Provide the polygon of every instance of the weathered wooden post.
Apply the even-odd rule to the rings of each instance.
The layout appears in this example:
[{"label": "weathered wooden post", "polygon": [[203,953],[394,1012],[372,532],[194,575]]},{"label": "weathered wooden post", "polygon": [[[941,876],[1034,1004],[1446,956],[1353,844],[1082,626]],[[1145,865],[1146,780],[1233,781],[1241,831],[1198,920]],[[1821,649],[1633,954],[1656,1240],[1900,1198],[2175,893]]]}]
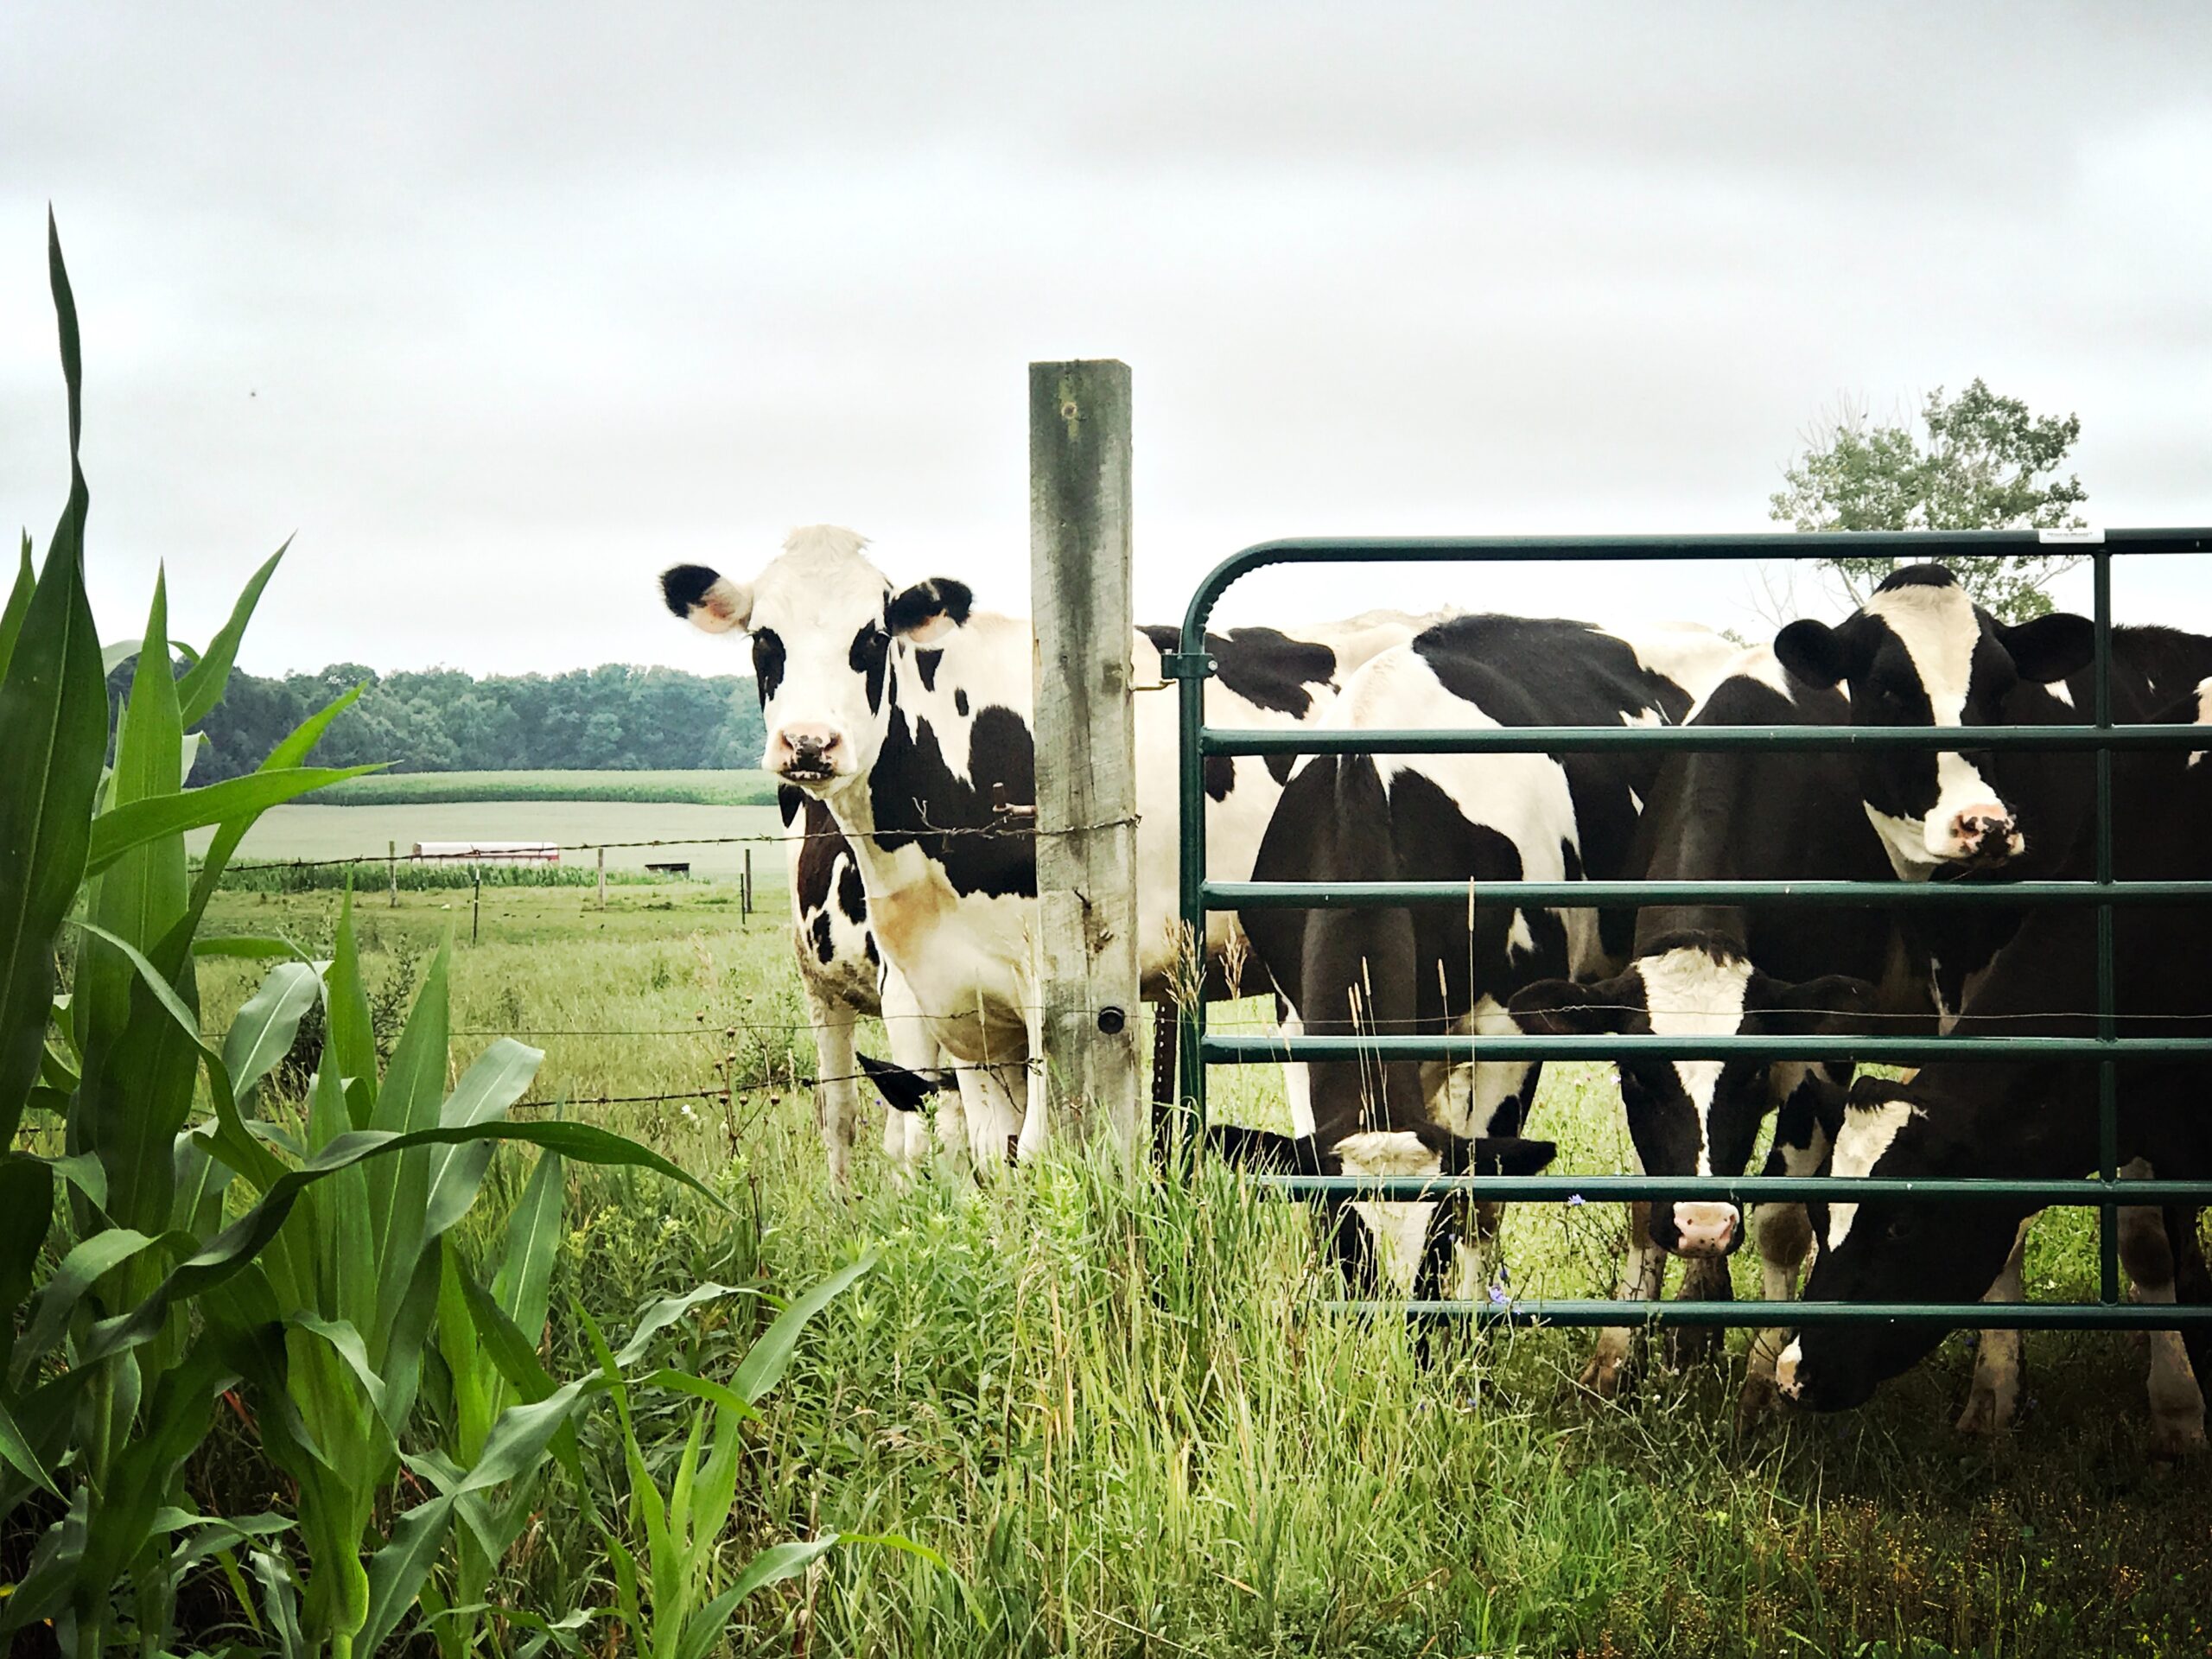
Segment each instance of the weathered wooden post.
[{"label": "weathered wooden post", "polygon": [[398,887],[397,880],[397,840],[388,840],[388,872],[390,907],[397,908],[398,904]]},{"label": "weathered wooden post", "polygon": [[1029,397],[1038,909],[1032,957],[1049,1101],[1047,1137],[1082,1140],[1102,1131],[1134,1147],[1143,1120],[1139,1110],[1135,757],[1131,677],[1131,375],[1117,360],[1030,364]]},{"label": "weathered wooden post", "polygon": [[606,848],[602,846],[597,851],[596,907],[602,911],[606,909],[607,904]]},{"label": "weathered wooden post", "polygon": [[753,908],[753,891],[751,849],[743,849],[741,890],[741,925],[747,925]]}]

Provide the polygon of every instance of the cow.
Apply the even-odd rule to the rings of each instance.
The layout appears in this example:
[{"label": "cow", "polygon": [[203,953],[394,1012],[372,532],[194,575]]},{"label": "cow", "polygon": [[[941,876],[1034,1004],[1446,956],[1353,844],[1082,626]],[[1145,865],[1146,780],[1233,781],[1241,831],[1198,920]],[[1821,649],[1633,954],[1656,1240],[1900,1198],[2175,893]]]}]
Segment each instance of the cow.
[{"label": "cow", "polygon": [[[1284,791],[1254,869],[1258,881],[1445,880],[1470,883],[1469,906],[1247,911],[1243,922],[1296,1028],[1313,1035],[1511,1031],[1505,1004],[1517,988],[1539,978],[1600,974],[1627,946],[1587,907],[1474,907],[1471,891],[1485,881],[1617,877],[1628,874],[1639,810],[1658,763],[1648,752],[1595,754],[1317,755],[1304,760]],[[1577,621],[1473,614],[1446,620],[1361,666],[1322,721],[1330,729],[1673,724],[1687,713],[1736,648],[1707,630],[1675,626],[1632,637]],[[1292,1100],[1294,1126],[1357,1175],[1408,1176],[1441,1173],[1458,1160],[1457,1141],[1520,1135],[1541,1071],[1536,1063],[1313,1063]],[[1376,1237],[1383,1271],[1399,1289],[1424,1288],[1440,1256],[1434,1205],[1361,1205],[1357,1210]],[[1473,1250],[1455,1252],[1459,1277],[1488,1281],[1485,1251],[1494,1221],[1482,1211]]]},{"label": "cow", "polygon": [[[1663,772],[1647,823],[1650,879],[2010,879],[2043,874],[2070,844],[2087,809],[2093,779],[2082,756],[1876,752],[1867,756],[1714,752],[1679,754]],[[2059,614],[2007,628],[1975,607],[1948,569],[1925,564],[1897,571],[1845,623],[1792,622],[1767,650],[1751,650],[1693,720],[1712,725],[1962,725],[2079,721],[2093,705],[2091,625]],[[1638,916],[1637,963],[1599,990],[1540,985],[1523,994],[1522,1026],[1529,1030],[1656,1030],[1650,980],[1663,979],[1675,1026],[1751,1033],[1775,1029],[1773,1019],[1734,997],[1774,998],[1772,980],[1823,982],[1847,1001],[1853,979],[1879,986],[1872,1007],[1890,1032],[1911,1035],[1930,1014],[1940,1027],[2020,918],[2012,912],[1721,908],[1651,907]],[[1643,1168],[1654,1173],[1740,1173],[1769,1103],[1782,1108],[1767,1173],[1808,1173],[1823,1160],[1849,1069],[1688,1063],[1621,1066],[1624,1104]],[[2144,719],[2182,675],[2212,669],[2212,642],[2166,628],[2115,629],[2112,704],[2118,719]],[[1640,1233],[1622,1280],[1625,1294],[1656,1295],[1666,1249],[1694,1256],[1741,1243],[1742,1221],[1732,1205],[1662,1205]],[[1986,1333],[1961,1428],[2001,1428],[2019,1345],[2016,1331]],[[1786,1297],[1810,1240],[1801,1206],[1767,1206],[1759,1223],[1764,1288],[1770,1298]],[[1764,1406],[1781,1332],[1754,1340],[1742,1404],[1747,1414]],[[1624,1329],[1602,1337],[1586,1377],[1600,1389],[1628,1345]],[[1799,1007],[1786,1023],[1832,1033],[1847,1009],[1829,999],[1824,1014]],[[2017,1255],[1999,1284],[2017,1281]]]},{"label": "cow", "polygon": [[[855,1027],[861,1018],[882,1018],[894,1061],[912,1072],[935,1074],[939,1056],[902,976],[883,962],[870,926],[856,859],[826,807],[792,785],[778,789],[779,810],[786,832],[786,872],[792,920],[791,941],[817,1052],[814,1097],[830,1173],[840,1191],[850,1186],[850,1159],[860,1115],[858,1083],[869,1061],[855,1051]],[[885,1122],[884,1149],[901,1179],[921,1167],[927,1157],[930,1127],[917,1102],[905,1110],[893,1099]],[[966,1152],[956,1097],[938,1108],[935,1128],[949,1153]]]},{"label": "cow", "polygon": [[[1621,975],[1592,983],[1557,977],[1525,986],[1508,1003],[1516,1025],[1532,1034],[1784,1035],[1830,1034],[1872,1006],[1935,1025],[1926,979],[1887,912],[1866,909],[1713,904],[1644,906],[1637,914],[1632,961]],[[1634,868],[1648,880],[1890,880],[1891,868],[1872,824],[1852,806],[1858,787],[1851,760],[1835,753],[1764,750],[1683,750],[1662,762],[1641,820]],[[1623,1059],[1617,1062],[1623,1106],[1639,1170],[1653,1175],[1736,1175],[1745,1170],[1764,1118],[1777,1117],[1767,1173],[1809,1174],[1823,1162],[1849,1069],[1743,1061]],[[1646,1300],[1660,1294],[1669,1254],[1693,1263],[1684,1295],[1727,1296],[1726,1273],[1707,1265],[1739,1248],[1745,1230],[1733,1205],[1661,1200],[1636,1207],[1618,1294]],[[1847,698],[1786,673],[1770,646],[1745,648],[1685,721],[1686,726],[1761,727],[1848,724]],[[1770,1300],[1789,1297],[1810,1240],[1802,1205],[1764,1206],[1758,1226],[1764,1292]],[[1602,1332],[1580,1378],[1584,1386],[1607,1398],[1618,1390],[1633,1334],[1625,1325]],[[1742,1408],[1748,1416],[1760,1409],[1780,1332],[1754,1341]]]},{"label": "cow", "polygon": [[[1908,1084],[1863,1077],[1854,1084],[1832,1159],[1839,1176],[2068,1178],[2091,1173],[2100,1164],[2098,1062],[2037,1056],[2016,1060],[1959,1060],[1927,1065]],[[1818,1300],[1967,1300],[2006,1272],[2032,1205],[1995,1198],[1929,1205],[1872,1198],[1810,1205],[1817,1252],[1805,1294]],[[1961,1035],[2095,1035],[2097,919],[2085,908],[2049,909],[2037,912],[2002,949],[1955,1027]],[[2198,754],[2153,751],[2114,760],[2114,876],[2121,880],[2212,878],[2212,770]],[[2180,904],[2121,906],[2114,911],[2114,1005],[2122,1033],[2212,1038],[2212,962],[2204,951],[2202,908]],[[2204,1111],[2212,1061],[2190,1056],[2124,1062],[2118,1066],[2119,1156],[2126,1173],[2187,1179],[2212,1175],[2212,1121]],[[1775,1380],[1785,1398],[1818,1410],[1850,1408],[1934,1348],[1941,1332],[1904,1322],[1866,1329],[1810,1326],[1794,1334],[1778,1359]],[[2121,1210],[2120,1254],[2140,1302],[2212,1300],[2192,1210],[2129,1206]],[[2201,1369],[2212,1356],[2200,1335],[2185,1343],[2169,1332],[2153,1334],[2150,1385],[2153,1454],[2170,1457],[2204,1445]],[[2212,678],[2164,718],[2212,726]],[[2086,834],[2061,871],[2077,879],[2094,873]]]},{"label": "cow", "polygon": [[[1045,1145],[1047,1126],[1028,978],[1036,889],[1033,843],[1026,822],[996,809],[1033,800],[1032,637],[1027,620],[979,610],[967,585],[944,576],[896,588],[864,555],[865,539],[839,526],[803,528],[749,584],[694,564],[673,567],[661,579],[668,608],[709,632],[749,634],[767,735],[762,766],[827,808],[853,851],[875,944],[924,1011],[928,1033],[953,1063],[967,1138],[976,1160],[995,1166],[1012,1138],[1026,1157]],[[1413,620],[1382,613],[1301,631],[1239,628],[1207,642],[1220,666],[1207,689],[1208,718],[1227,725],[1281,728],[1310,721],[1333,700],[1341,678],[1372,653],[1412,637]],[[1144,995],[1166,998],[1188,957],[1176,918],[1176,725],[1173,702],[1142,696],[1136,701],[1138,957]],[[1246,875],[1280,790],[1281,762],[1218,758],[1206,766],[1211,874]],[[1129,644],[1135,684],[1159,683],[1161,632],[1136,632]],[[1216,965],[1237,957],[1235,918],[1211,918],[1199,948]]]}]

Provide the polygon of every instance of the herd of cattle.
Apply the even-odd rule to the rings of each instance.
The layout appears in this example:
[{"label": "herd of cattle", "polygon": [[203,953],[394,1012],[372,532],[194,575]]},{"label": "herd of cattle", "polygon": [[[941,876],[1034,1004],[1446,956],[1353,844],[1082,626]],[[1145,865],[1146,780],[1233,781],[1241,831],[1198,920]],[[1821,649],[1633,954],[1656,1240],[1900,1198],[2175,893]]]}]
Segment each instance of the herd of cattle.
[{"label": "herd of cattle", "polygon": [[[798,959],[820,1052],[817,1102],[833,1175],[847,1179],[863,1066],[890,1102],[885,1147],[905,1169],[938,1155],[991,1167],[1041,1147],[1049,1126],[1028,986],[1034,842],[1005,806],[1034,798],[1029,624],[973,609],[969,588],[944,577],[895,589],[849,530],[801,529],[750,584],[686,564],[661,579],[668,608],[709,632],[747,633],[787,828]],[[1617,750],[1587,753],[1213,757],[1206,764],[1209,876],[1234,880],[2005,880],[2093,875],[2095,761],[2088,753],[1972,747],[1957,751]],[[2095,1035],[2095,914],[2086,909],[1751,906],[1333,908],[1213,915],[1202,944],[1210,995],[1272,992],[1286,1032],[1546,1033],[1792,1036],[1855,1033]],[[1369,729],[1644,725],[1936,727],[2086,723],[2093,703],[2093,626],[2064,613],[2005,626],[1976,607],[1947,569],[1902,569],[1839,626],[1800,620],[1749,649],[1692,625],[1637,631],[1491,614],[1372,613],[1324,627],[1236,629],[1208,641],[1207,722],[1218,728]],[[1743,1174],[1770,1115],[1773,1173],[2074,1178],[2099,1166],[2096,1063],[2041,1058],[1936,1063],[1902,1084],[1829,1064],[1619,1060],[1620,1096],[1640,1167],[1655,1176]],[[1275,1168],[1378,1176],[1541,1167],[1549,1146],[1524,1137],[1541,1062],[1361,1062],[1288,1067],[1294,1138],[1224,1128],[1217,1147]],[[1808,1253],[1808,1298],[1885,1301],[2018,1300],[2028,1203],[1763,1205],[1755,1233],[1767,1297],[1788,1300]],[[2113,756],[2113,873],[2119,879],[2212,879],[2212,771],[2197,753],[2160,748]],[[1746,1408],[1778,1394],[1818,1409],[1851,1407],[1929,1351],[1941,1332],[1907,1324],[1761,1332],[1751,1352]],[[2117,909],[2115,1005],[2123,1029],[2212,1037],[2212,966],[2198,912],[2178,903]],[[1136,699],[1140,963],[1148,997],[1192,982],[1176,911],[1176,735],[1172,703]],[[2128,1176],[2212,1176],[2212,1063],[2186,1055],[2120,1067],[2120,1155]],[[1358,1204],[1336,1230],[1362,1268],[1417,1294],[1487,1283],[1494,1217],[1459,1228],[1448,1205]],[[2118,626],[2110,638],[2110,712],[2117,723],[2212,723],[2212,639],[2157,626]],[[1618,1294],[1656,1298],[1670,1255],[1687,1262],[1685,1294],[1726,1295],[1725,1261],[1751,1230],[1731,1204],[1637,1205]],[[2212,1300],[2194,1208],[2123,1208],[2120,1255],[2139,1301]],[[2205,1444],[2199,1376],[2212,1357],[2193,1334],[2154,1333],[2149,1365],[2153,1451],[2169,1455]],[[2005,1427],[2019,1394],[2018,1333],[1986,1332],[1961,1427]],[[1619,1387],[1630,1332],[1604,1332],[1583,1380],[1602,1394]],[[1131,640],[1136,683],[1154,683],[1176,631],[1150,627]],[[883,1017],[892,1060],[856,1055],[855,1021]]]}]

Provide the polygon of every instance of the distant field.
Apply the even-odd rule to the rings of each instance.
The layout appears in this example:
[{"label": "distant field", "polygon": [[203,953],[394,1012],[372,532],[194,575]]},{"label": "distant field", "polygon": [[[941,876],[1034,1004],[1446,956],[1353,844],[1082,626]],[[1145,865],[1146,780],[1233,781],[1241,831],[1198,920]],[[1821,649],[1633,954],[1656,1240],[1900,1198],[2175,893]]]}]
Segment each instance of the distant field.
[{"label": "distant field", "polygon": [[[624,844],[607,850],[609,870],[640,870],[649,862],[690,861],[695,878],[734,879],[750,849],[757,883],[781,889],[784,849],[774,839],[737,842],[729,837],[776,837],[783,829],[778,811],[764,805],[512,798],[470,801],[421,800],[397,804],[350,805],[299,804],[279,807],[264,815],[243,843],[238,861],[360,858],[373,864],[360,878],[365,885],[383,883],[386,848],[393,842],[404,856],[416,841],[550,841],[563,846],[563,868],[595,868],[591,843],[677,843],[661,846]],[[203,852],[213,832],[202,830],[187,838],[194,855]],[[628,774],[733,778],[747,774]]]},{"label": "distant field", "polygon": [[321,792],[316,798],[324,804],[354,807],[447,803],[506,802],[607,802],[740,806],[772,804],[776,785],[760,771],[672,771],[535,770],[427,772],[375,775],[352,780]]}]

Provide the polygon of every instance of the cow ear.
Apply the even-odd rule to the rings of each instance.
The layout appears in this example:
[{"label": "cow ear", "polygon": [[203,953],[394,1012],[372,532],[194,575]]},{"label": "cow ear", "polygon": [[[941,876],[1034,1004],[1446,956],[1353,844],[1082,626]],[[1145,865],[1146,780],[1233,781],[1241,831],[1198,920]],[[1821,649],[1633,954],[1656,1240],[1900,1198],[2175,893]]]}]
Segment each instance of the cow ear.
[{"label": "cow ear", "polygon": [[1475,1173],[1521,1176],[1541,1173],[1556,1157],[1557,1147],[1554,1141],[1513,1136],[1478,1136],[1472,1143],[1472,1163]]},{"label": "cow ear", "polygon": [[669,568],[660,578],[664,601],[671,613],[711,634],[749,628],[752,590],[704,566],[684,564]]},{"label": "cow ear", "polygon": [[1833,629],[1814,619],[1802,619],[1782,628],[1772,644],[1776,657],[1788,673],[1813,685],[1829,686],[1864,674],[1866,665],[1865,647],[1849,623]]},{"label": "cow ear", "polygon": [[920,582],[892,596],[887,606],[886,627],[893,634],[913,644],[933,644],[967,621],[972,609],[972,592],[966,585],[950,578],[938,577]]},{"label": "cow ear", "polygon": [[861,1053],[856,1056],[862,1069],[891,1108],[904,1112],[923,1111],[929,1096],[949,1086],[946,1074],[941,1071],[909,1069]]},{"label": "cow ear", "polygon": [[1865,1014],[1874,1005],[1876,988],[1867,981],[1847,976],[1827,976],[1793,985],[1766,980],[1763,993],[1753,993],[1766,1023],[1777,1034],[1794,1036],[1836,1034],[1853,1027],[1854,1017]]},{"label": "cow ear", "polygon": [[1507,1009],[1524,1033],[1534,1035],[1597,1035],[1618,1031],[1624,1013],[1617,982],[1589,987],[1565,978],[1535,982],[1514,994]]},{"label": "cow ear", "polygon": [[1913,1097],[1910,1085],[1900,1081],[1862,1073],[1853,1080],[1845,1103],[1849,1110],[1860,1111],[1870,1110],[1894,1102],[1911,1102]]},{"label": "cow ear", "polygon": [[2069,613],[2055,612],[2020,624],[1998,626],[1996,632],[2024,680],[2045,684],[2063,679],[2087,668],[2094,658],[2094,626],[2088,619]]}]

